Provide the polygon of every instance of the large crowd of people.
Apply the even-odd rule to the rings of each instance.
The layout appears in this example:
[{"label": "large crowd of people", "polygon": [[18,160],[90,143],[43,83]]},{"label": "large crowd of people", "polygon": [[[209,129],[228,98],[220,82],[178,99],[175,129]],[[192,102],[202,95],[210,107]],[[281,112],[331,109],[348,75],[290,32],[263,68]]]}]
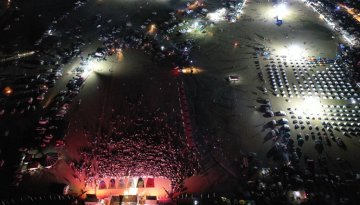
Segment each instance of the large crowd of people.
[{"label": "large crowd of people", "polygon": [[124,115],[120,111],[113,110],[113,114],[108,128],[101,128],[99,132],[92,132],[87,136],[91,145],[90,149],[82,149],[83,163],[78,167],[80,172],[84,171],[87,184],[97,181],[98,183],[101,179],[109,177],[142,176],[164,177],[170,180],[175,184],[180,184],[184,179],[197,173],[200,168],[197,151],[189,147],[186,143],[180,116],[176,111],[164,113],[161,109],[149,110],[140,100],[135,103],[128,102],[129,113]]}]

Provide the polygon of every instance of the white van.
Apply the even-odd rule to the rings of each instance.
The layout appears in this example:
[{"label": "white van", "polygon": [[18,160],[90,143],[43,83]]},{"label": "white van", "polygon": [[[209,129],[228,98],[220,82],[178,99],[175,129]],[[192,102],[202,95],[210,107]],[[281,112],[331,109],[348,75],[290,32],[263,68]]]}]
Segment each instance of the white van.
[{"label": "white van", "polygon": [[240,80],[240,77],[235,75],[232,75],[228,76],[227,80],[230,82],[236,82]]}]

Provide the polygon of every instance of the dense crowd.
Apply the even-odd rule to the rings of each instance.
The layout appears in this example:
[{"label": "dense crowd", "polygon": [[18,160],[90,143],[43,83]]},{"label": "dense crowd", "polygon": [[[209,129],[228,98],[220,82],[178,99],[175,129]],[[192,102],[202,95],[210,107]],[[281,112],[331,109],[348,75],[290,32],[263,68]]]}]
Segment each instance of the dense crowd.
[{"label": "dense crowd", "polygon": [[108,177],[121,177],[130,175],[135,176],[145,176],[164,177],[169,179],[175,184],[180,184],[184,179],[197,173],[200,167],[197,152],[187,146],[180,118],[176,112],[165,113],[159,109],[155,110],[150,110],[139,101],[135,103],[128,102],[128,107],[129,111],[127,115],[120,115],[121,112],[113,111],[113,115],[108,128],[103,128],[100,132],[88,134],[88,138],[91,144],[91,149],[82,149],[82,155],[84,160],[80,170],[84,170],[88,183]]},{"label": "dense crowd", "polygon": [[[109,177],[136,176],[145,176],[164,177],[169,179],[175,184],[179,184],[186,178],[198,172],[200,167],[196,150],[190,149],[186,144],[185,136],[181,122],[181,117],[174,111],[165,113],[159,109],[155,110],[150,110],[140,101],[128,103],[129,115],[125,115],[120,111],[113,110],[113,114],[109,129],[102,129],[101,132],[92,132],[86,131],[92,148],[82,150],[83,161],[76,166],[79,173],[85,173],[86,183],[98,182],[103,178]],[[98,39],[103,42],[103,47],[99,48],[87,57],[81,59],[85,62],[90,58],[95,58],[99,60],[104,60],[109,56],[128,48],[144,50],[145,53],[152,54],[154,62],[162,60],[167,56],[177,55],[179,60],[175,64],[185,65],[188,60],[185,56],[188,56],[191,47],[187,41],[184,45],[188,45],[186,53],[182,52],[182,49],[176,49],[171,47],[165,48],[158,44],[167,36],[163,34],[153,36],[142,29],[132,29],[129,22],[125,27],[105,27],[99,31],[100,38]],[[105,21],[99,13],[94,20],[94,23],[99,25]],[[179,44],[179,47],[184,46]]]}]

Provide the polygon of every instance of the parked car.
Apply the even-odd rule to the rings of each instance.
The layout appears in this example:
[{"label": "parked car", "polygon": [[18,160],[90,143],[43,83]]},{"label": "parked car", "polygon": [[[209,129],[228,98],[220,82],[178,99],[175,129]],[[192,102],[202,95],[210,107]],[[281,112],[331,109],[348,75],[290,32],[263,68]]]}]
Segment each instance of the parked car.
[{"label": "parked car", "polygon": [[286,116],[286,113],[283,111],[280,111],[273,113],[277,116]]}]

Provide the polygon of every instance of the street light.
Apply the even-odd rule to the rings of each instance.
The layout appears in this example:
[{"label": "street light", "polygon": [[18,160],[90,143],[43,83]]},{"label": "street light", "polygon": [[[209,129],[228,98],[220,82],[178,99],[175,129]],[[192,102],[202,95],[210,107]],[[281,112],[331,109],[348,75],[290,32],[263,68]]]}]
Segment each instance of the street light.
[{"label": "street light", "polygon": [[297,55],[302,53],[302,48],[301,50],[300,46],[296,45],[291,45],[288,49],[290,55]]},{"label": "street light", "polygon": [[89,60],[85,66],[84,65],[84,70],[82,74],[81,73],[81,78],[82,76],[85,80],[95,68],[96,64],[94,61],[95,60]]},{"label": "street light", "polygon": [[302,112],[302,114],[311,115],[318,115],[322,113],[322,105],[319,99],[319,98],[314,97],[310,96],[311,97],[306,97],[299,106],[298,110]]},{"label": "street light", "polygon": [[122,49],[118,49],[116,50],[117,52],[116,53],[117,59],[120,63],[122,61],[124,57]]},{"label": "street light", "polygon": [[283,4],[277,4],[279,5],[275,6],[275,13],[279,20],[280,20],[288,14],[288,9],[286,5],[287,4],[281,3]]},{"label": "street light", "polygon": [[293,44],[289,46],[284,46],[284,47],[280,52],[280,54],[286,56],[291,59],[300,59],[306,56],[306,53],[305,49],[297,44]]},{"label": "street light", "polygon": [[8,96],[12,94],[13,93],[13,89],[9,86],[6,86],[3,90],[4,95]]},{"label": "street light", "polygon": [[149,32],[151,34],[155,33],[156,29],[156,25],[154,24],[153,23],[150,27]]}]

